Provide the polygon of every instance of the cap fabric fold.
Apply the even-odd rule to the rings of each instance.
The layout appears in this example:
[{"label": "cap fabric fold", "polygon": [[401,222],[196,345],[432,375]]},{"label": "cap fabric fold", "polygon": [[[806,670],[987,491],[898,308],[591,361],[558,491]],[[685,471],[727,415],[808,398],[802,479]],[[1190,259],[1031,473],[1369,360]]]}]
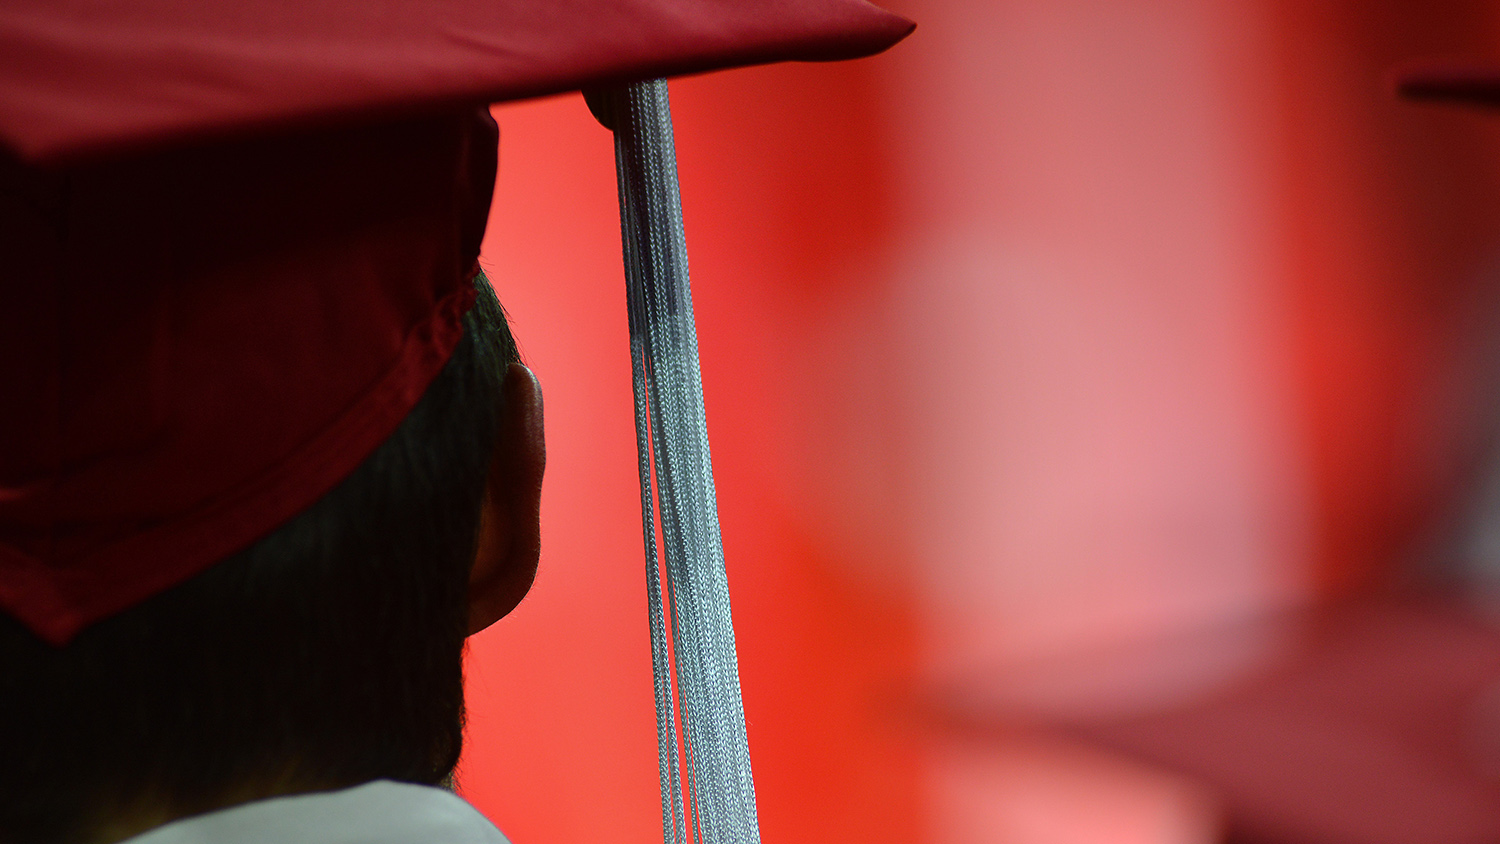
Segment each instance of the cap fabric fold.
[{"label": "cap fabric fold", "polygon": [[461,317],[473,300],[472,278],[495,174],[494,122],[482,111],[379,126],[226,143],[48,173],[9,165],[0,174],[0,263],[10,274],[0,291],[0,605],[48,639],[62,642],[87,623],[137,602],[250,543],[321,497],[393,432],[446,361],[461,334]]}]

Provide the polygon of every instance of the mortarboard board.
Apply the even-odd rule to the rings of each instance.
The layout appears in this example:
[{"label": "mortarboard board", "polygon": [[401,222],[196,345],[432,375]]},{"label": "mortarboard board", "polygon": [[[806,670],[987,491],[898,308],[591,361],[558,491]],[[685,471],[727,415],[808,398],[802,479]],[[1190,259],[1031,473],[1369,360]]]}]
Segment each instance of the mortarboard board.
[{"label": "mortarboard board", "polygon": [[1396,90],[1403,98],[1426,101],[1440,101],[1500,108],[1500,68],[1493,64],[1482,64],[1474,62],[1428,61],[1408,65],[1393,72]]},{"label": "mortarboard board", "polygon": [[[0,391],[0,607],[49,641],[62,645],[84,628],[182,581],[267,533],[328,491],[395,429],[452,352],[459,335],[494,180],[495,134],[485,103],[585,89],[596,116],[615,131],[634,367],[666,829],[672,839],[739,840],[758,838],[702,406],[665,85],[657,77],[775,61],[850,59],[880,51],[906,35],[913,24],[859,0],[551,0],[547,2],[258,0],[207,6],[182,0],[19,0],[0,7]],[[677,802],[676,696],[666,643],[668,615],[686,744],[689,805]],[[657,581],[652,488],[659,490],[667,590]]]}]

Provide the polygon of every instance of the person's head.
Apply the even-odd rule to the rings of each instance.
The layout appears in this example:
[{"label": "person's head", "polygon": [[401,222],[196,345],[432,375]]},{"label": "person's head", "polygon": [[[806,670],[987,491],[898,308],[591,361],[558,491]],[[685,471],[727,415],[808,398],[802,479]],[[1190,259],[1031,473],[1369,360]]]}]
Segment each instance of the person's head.
[{"label": "person's head", "polygon": [[179,816],[273,794],[336,788],[379,778],[441,784],[459,757],[463,713],[461,660],[464,638],[509,611],[527,591],[537,562],[539,490],[544,457],[539,387],[518,357],[499,303],[475,264],[495,178],[495,126],[484,109],[386,123],[235,138],[51,171],[0,158],[0,398],[0,787],[0,842],[111,840]]},{"label": "person's head", "polygon": [[48,644],[11,618],[0,620],[0,841],[106,840],[174,817],[270,794],[334,788],[380,778],[435,784],[448,778],[459,756],[463,722],[461,659],[464,637],[509,611],[529,587],[537,559],[537,511],[543,458],[539,391],[518,357],[500,306],[481,275],[479,300],[464,319],[465,337],[398,430],[332,492],[257,543],[189,580],[82,632],[64,648]]}]

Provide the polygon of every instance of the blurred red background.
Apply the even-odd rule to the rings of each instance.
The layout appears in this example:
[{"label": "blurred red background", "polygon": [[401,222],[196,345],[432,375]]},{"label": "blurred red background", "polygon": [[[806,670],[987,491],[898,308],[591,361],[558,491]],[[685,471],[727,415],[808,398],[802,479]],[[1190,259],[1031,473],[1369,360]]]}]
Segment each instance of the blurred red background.
[{"label": "blurred red background", "polygon": [[[1500,347],[1500,116],[1397,102],[1387,74],[1400,61],[1436,55],[1500,58],[1500,10],[1484,2],[902,0],[888,5],[918,21],[918,32],[887,55],[849,64],[776,66],[675,81],[672,87],[705,385],[765,840],[1108,842],[1216,840],[1227,810],[1214,780],[1035,724],[1166,711],[1263,673],[1306,638],[1271,619],[1404,583],[1448,552],[1481,483],[1496,431],[1494,354]],[[549,445],[542,570],[534,592],[514,615],[472,641],[468,662],[470,721],[461,790],[518,842],[657,841],[660,835],[622,282],[610,138],[575,96],[499,108],[501,174],[483,259],[546,392]],[[1244,636],[1197,637],[1242,623]]]}]

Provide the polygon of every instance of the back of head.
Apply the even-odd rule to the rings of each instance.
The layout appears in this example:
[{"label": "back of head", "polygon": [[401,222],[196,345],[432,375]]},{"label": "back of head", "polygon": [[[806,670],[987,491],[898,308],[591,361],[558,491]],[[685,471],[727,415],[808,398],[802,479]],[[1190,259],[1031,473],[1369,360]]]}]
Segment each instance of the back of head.
[{"label": "back of head", "polygon": [[50,171],[0,156],[0,257],[9,269],[0,289],[0,443],[0,842],[109,840],[165,820],[271,794],[335,788],[379,778],[436,784],[451,775],[463,734],[461,656],[467,625],[466,591],[500,416],[504,373],[517,354],[497,300],[475,263],[494,179],[495,129],[484,109],[427,118],[209,142]]},{"label": "back of head", "polygon": [[479,301],[465,318],[465,335],[452,357],[396,432],[329,494],[253,546],[133,608],[85,629],[64,648],[48,644],[8,615],[0,619],[0,756],[0,841],[86,841],[113,818],[161,813],[151,822],[271,794],[339,787],[378,778],[434,784],[447,778],[458,758],[462,731],[461,651],[466,629],[465,586],[473,556],[488,457],[494,441],[502,372],[517,355],[498,304],[481,275]]}]

